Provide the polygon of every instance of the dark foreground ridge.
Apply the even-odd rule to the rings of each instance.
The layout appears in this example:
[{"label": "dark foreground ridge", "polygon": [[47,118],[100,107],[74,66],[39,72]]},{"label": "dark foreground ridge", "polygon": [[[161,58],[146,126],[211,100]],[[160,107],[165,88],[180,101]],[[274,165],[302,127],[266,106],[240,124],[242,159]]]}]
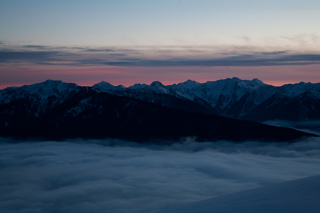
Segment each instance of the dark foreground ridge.
[{"label": "dark foreground ridge", "polygon": [[[133,98],[100,92],[90,87],[80,87],[74,84],[67,84],[60,82],[47,81],[42,84],[39,91],[32,95],[30,91],[24,94],[26,90],[12,89],[8,92],[13,98],[9,102],[7,97],[7,101],[2,101],[0,105],[0,136],[18,139],[61,140],[75,138],[99,139],[104,138],[116,138],[139,142],[158,141],[178,141],[185,137],[193,137],[199,141],[205,141],[228,140],[238,142],[249,140],[270,141],[293,141],[302,137],[315,136],[310,134],[288,128],[276,127],[248,121],[244,121],[207,113],[203,114],[191,111],[166,107]],[[43,92],[46,85],[50,85],[49,94]]]}]

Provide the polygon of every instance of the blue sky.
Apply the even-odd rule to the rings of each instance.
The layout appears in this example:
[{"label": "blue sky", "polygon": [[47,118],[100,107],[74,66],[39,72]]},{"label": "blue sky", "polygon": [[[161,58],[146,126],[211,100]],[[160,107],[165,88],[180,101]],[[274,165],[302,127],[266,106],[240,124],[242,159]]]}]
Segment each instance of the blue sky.
[{"label": "blue sky", "polygon": [[15,44],[70,45],[93,45],[97,46],[110,45],[215,45],[219,42],[225,44],[246,44],[252,40],[262,45],[265,39],[269,37],[286,37],[294,38],[300,35],[312,35],[320,33],[318,25],[320,20],[320,1],[277,0],[261,1],[246,0],[242,1],[234,0],[223,1],[205,0],[119,0],[115,1],[101,0],[87,1],[79,0],[57,1],[35,0],[10,0],[1,2],[1,40]]},{"label": "blue sky", "polygon": [[[79,0],[58,1],[40,0],[0,0],[0,50],[5,59],[13,55],[8,56],[8,51],[30,55],[41,53],[46,54],[63,51],[65,61],[73,61],[72,54],[77,54],[77,62],[81,58],[86,66],[79,68],[79,63],[71,69],[71,65],[66,68],[61,63],[51,64],[44,67],[47,61],[40,64],[33,61],[22,60],[3,60],[0,64],[0,75],[4,76],[0,87],[16,84],[30,83],[52,78],[71,81],[81,84],[89,84],[103,80],[116,84],[128,84],[148,82],[155,80],[161,80],[170,83],[167,79],[174,81],[182,81],[192,77],[196,80],[203,81],[236,76],[242,78],[257,78],[275,84],[304,81],[320,81],[315,72],[319,68],[320,32],[320,1],[312,0],[271,0],[267,1],[249,0],[228,0],[224,1],[208,0],[96,0],[89,1]],[[222,68],[216,64],[200,63],[202,61],[215,60],[231,56],[241,58],[245,55],[250,55],[255,58],[262,58],[262,53],[278,53],[279,59],[272,54],[272,60],[282,60],[287,57],[297,58],[294,64],[288,63],[296,71],[289,73],[289,67],[285,67],[286,59],[279,69],[277,63],[271,65],[277,70],[278,76],[263,74],[271,68],[261,70],[262,64],[257,68],[257,72],[246,73],[242,62],[241,71],[233,71],[239,68],[239,64],[230,64],[230,69]],[[153,68],[159,67],[159,60],[180,61],[163,71],[167,78]],[[132,68],[132,63],[122,63],[132,59],[143,61],[148,60],[148,66],[140,63]],[[186,60],[198,60],[193,73],[188,63],[179,63]],[[97,50],[96,55],[79,53],[80,49]],[[150,69],[143,74],[139,74],[138,66],[145,67]],[[96,63],[89,65],[87,61],[98,61],[103,59],[109,63]],[[170,78],[168,70],[179,69]],[[118,72],[118,77],[110,76],[110,69],[113,73]],[[247,64],[249,70],[258,63]],[[95,75],[92,70],[99,70],[100,75]],[[113,54],[105,54],[107,49],[112,50]],[[79,79],[86,79],[90,75],[90,81],[85,82]],[[85,68],[90,74],[83,75]],[[270,55],[263,55],[270,61]],[[304,60],[300,64],[302,54]],[[189,72],[181,72],[185,68]],[[75,70],[83,70],[77,74]],[[73,69],[73,75],[68,72]],[[23,68],[24,72],[17,72]],[[122,62],[110,64],[110,62]],[[44,70],[41,74],[39,70]]]}]

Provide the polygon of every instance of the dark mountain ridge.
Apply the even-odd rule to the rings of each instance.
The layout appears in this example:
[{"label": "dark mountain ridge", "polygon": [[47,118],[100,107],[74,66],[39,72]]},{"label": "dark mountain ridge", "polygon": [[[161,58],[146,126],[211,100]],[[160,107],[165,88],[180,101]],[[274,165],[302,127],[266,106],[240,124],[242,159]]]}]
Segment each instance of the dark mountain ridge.
[{"label": "dark mountain ridge", "polygon": [[[142,84],[136,84],[130,87],[126,88],[122,86],[120,90],[109,84],[108,89],[98,84],[94,85],[93,88],[109,93],[135,98],[153,103],[156,98],[161,94],[173,97],[180,99],[189,100],[211,110],[210,112],[224,116],[235,118],[262,122],[265,121],[278,119],[278,120],[301,121],[320,119],[320,83],[315,84],[302,82],[295,84],[289,84],[278,87],[268,85],[257,79],[250,80],[243,80],[236,78],[227,79],[215,81],[209,81],[205,83],[200,83],[189,80],[185,82],[177,84],[165,86],[158,82],[154,82],[150,85]],[[162,102],[158,104],[173,107],[168,103]]]},{"label": "dark mountain ridge", "polygon": [[[263,141],[291,141],[299,138],[313,135],[287,128],[275,127],[248,121],[243,121],[216,115],[202,104],[196,101],[171,95],[162,89],[160,93],[147,91],[148,86],[138,93],[128,96],[129,91],[124,92],[121,86],[121,91],[107,92],[94,87],[81,87],[74,84],[67,84],[60,81],[49,81],[41,83],[17,88],[10,88],[0,91],[0,137],[12,137],[18,139],[30,139],[61,140],[75,138],[116,138],[139,142],[158,141],[178,141],[182,138],[193,137],[200,141],[228,140],[233,141],[258,140]],[[156,87],[166,87],[157,82]],[[153,98],[154,104],[150,101],[149,97]]]}]

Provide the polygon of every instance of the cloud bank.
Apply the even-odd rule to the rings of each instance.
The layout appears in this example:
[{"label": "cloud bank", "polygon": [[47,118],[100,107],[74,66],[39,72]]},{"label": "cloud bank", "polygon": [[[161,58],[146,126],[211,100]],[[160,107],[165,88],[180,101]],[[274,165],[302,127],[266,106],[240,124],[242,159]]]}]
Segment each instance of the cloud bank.
[{"label": "cloud bank", "polygon": [[252,45],[226,45],[220,44],[209,46],[194,45],[186,46],[109,46],[99,47],[82,46],[13,45],[2,44],[0,50],[0,89],[8,87],[41,82],[49,79],[53,79],[76,83],[85,86],[93,85],[103,80],[113,84],[129,86],[138,83],[150,83],[154,81],[160,81],[165,84],[179,83],[191,79],[200,82],[235,77],[246,79],[258,78],[266,83],[279,86],[288,83],[294,83],[302,81],[316,83],[319,79],[318,71],[320,64],[320,56],[319,51],[314,49],[306,50],[291,48],[285,45],[277,45],[269,47],[263,47]]},{"label": "cloud bank", "polygon": [[275,144],[250,142],[237,144],[227,142],[207,143],[195,143],[190,139],[181,144],[162,146],[151,145],[143,146],[138,144],[114,140],[84,141],[80,140],[63,142],[19,143],[13,143],[7,139],[1,139],[0,148],[0,206],[1,212],[111,212],[115,213],[132,212],[152,212],[175,205],[201,200],[234,192],[319,174],[320,164],[320,145],[317,139],[290,144]]},{"label": "cloud bank", "polygon": [[178,48],[170,47],[161,47],[111,48],[75,48],[42,46],[40,45],[26,45],[21,47],[15,46],[10,46],[0,49],[0,63],[29,63],[51,65],[86,66],[109,66],[132,67],[179,67],[194,66],[199,67],[232,66],[236,67],[251,66],[270,66],[293,65],[305,65],[320,64],[320,53],[296,53],[280,50],[267,52],[263,51],[259,52],[254,48],[251,50],[241,49],[236,51],[231,47],[227,47],[221,52],[217,52],[216,47],[207,48],[201,47],[182,47]]}]

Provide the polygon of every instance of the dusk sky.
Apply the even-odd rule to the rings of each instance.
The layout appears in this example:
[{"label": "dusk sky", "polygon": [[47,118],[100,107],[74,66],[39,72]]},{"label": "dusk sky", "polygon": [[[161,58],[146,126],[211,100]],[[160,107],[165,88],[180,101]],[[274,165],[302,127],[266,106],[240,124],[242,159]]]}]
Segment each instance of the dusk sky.
[{"label": "dusk sky", "polygon": [[150,83],[157,80],[166,85],[181,82],[190,79],[203,82],[232,77],[247,79],[257,78],[269,84],[278,85],[303,81],[316,83],[320,82],[320,0],[270,0],[266,1],[254,0],[132,0],[62,0],[0,0],[0,89],[10,86],[18,86],[40,82],[49,79],[59,80],[90,86],[103,80],[113,84],[129,86],[135,83]]}]

